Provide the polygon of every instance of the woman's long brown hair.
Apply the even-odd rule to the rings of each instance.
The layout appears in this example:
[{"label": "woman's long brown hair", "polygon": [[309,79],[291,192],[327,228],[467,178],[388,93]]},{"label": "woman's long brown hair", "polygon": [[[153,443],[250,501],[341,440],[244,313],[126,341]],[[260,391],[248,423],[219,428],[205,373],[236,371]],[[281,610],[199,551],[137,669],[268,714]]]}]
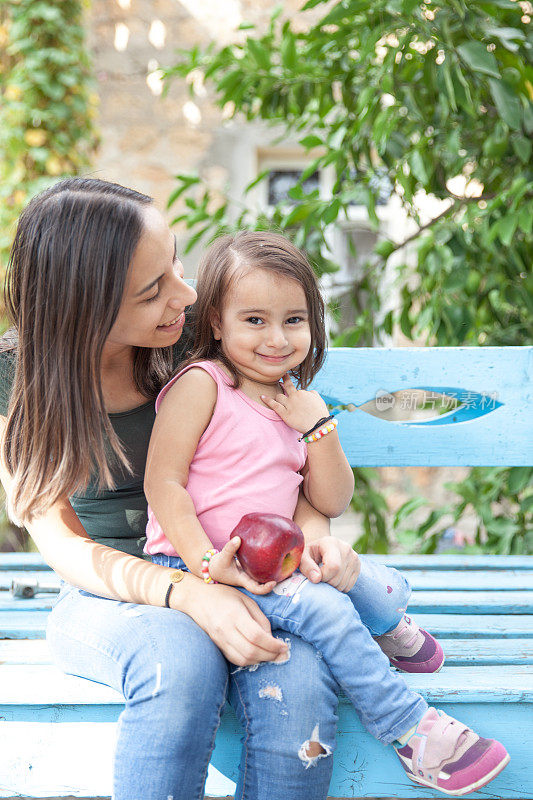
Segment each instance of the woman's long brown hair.
[{"label": "woman's long brown hair", "polygon": [[235,367],[226,357],[222,350],[220,341],[214,339],[212,328],[213,312],[221,316],[224,300],[233,280],[237,280],[240,273],[260,269],[297,281],[303,288],[308,309],[311,343],[309,352],[304,360],[292,373],[301,388],[307,387],[322,365],[326,352],[326,339],[324,319],[324,305],[313,270],[304,254],[284,236],[270,231],[242,231],[234,235],[225,235],[215,241],[203,258],[199,268],[196,287],[198,297],[196,303],[194,344],[190,357],[180,368],[199,360],[218,360],[224,364],[234,379],[234,389],[239,386],[241,378]]},{"label": "woman's long brown hair", "polygon": [[[74,178],[61,181],[34,198],[23,212],[18,223],[5,282],[5,303],[15,329],[15,372],[2,448],[5,462],[12,477],[8,513],[19,525],[45,513],[57,500],[85,489],[92,478],[100,488],[114,488],[110,465],[117,462],[130,471],[129,462],[106,412],[100,377],[102,352],[121,305],[129,265],[143,230],[142,209],[153,201],[150,197],[118,185],[95,179]],[[171,349],[135,348],[133,374],[136,387],[145,397],[154,397],[171,372]]]}]

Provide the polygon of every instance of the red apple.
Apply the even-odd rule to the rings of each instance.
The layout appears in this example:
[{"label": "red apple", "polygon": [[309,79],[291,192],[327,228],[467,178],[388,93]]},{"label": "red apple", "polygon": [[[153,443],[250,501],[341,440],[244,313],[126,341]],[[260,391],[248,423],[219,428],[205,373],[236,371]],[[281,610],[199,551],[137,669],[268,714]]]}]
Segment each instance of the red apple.
[{"label": "red apple", "polygon": [[232,532],[230,538],[237,536],[241,537],[241,544],[237,552],[239,562],[248,575],[260,583],[265,583],[271,580],[282,581],[293,573],[299,565],[304,547],[304,537],[302,531],[292,520],[275,514],[265,513],[250,513],[244,515]]}]

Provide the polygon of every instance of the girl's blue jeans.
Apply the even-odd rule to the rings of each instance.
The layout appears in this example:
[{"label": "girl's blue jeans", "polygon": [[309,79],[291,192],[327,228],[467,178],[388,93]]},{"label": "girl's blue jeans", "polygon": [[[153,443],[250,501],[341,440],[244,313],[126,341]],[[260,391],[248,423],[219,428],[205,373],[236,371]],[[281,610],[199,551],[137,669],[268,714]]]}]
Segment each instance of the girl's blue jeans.
[{"label": "girl's blue jeans", "polygon": [[[64,671],[111,686],[125,694],[125,707],[119,719],[114,772],[114,800],[198,800],[202,798],[205,779],[218,723],[227,695],[245,731],[235,798],[239,800],[326,800],[331,774],[335,735],[338,684],[318,651],[293,632],[282,634],[290,643],[290,658],[282,664],[263,663],[258,667],[240,669],[228,664],[214,643],[187,615],[174,610],[106,600],[65,584],[49,619],[47,637],[56,662]],[[324,584],[301,583],[293,594],[274,594],[273,627],[282,622],[284,627],[302,633],[299,612],[305,602],[317,602],[315,627],[334,635],[346,653],[353,686],[352,701],[368,731],[387,744],[416,724],[427,706],[422,698],[409,690],[399,675],[394,673],[370,633],[379,634],[396,626],[408,599],[409,589],[399,573],[362,558],[362,571],[355,588],[347,596]],[[321,623],[319,616],[334,598],[342,610]],[[318,740],[324,752],[317,758],[308,757],[309,742]],[[155,562],[175,567],[180,562],[167,556],[154,556]],[[350,625],[354,630],[348,643],[345,636]],[[296,577],[286,591],[297,584]]]}]

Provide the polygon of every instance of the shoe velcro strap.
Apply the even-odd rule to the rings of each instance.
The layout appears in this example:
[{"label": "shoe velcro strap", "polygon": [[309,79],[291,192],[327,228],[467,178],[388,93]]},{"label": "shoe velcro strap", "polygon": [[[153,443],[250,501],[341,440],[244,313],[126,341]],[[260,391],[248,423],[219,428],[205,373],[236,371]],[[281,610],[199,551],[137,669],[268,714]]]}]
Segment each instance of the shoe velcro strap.
[{"label": "shoe velcro strap", "polygon": [[422,758],[422,762],[421,767],[425,773],[429,770],[434,770],[438,772],[445,763],[452,759],[457,750],[460,737],[463,733],[467,733],[470,729],[461,723],[445,715],[434,722],[427,736],[426,744]]}]

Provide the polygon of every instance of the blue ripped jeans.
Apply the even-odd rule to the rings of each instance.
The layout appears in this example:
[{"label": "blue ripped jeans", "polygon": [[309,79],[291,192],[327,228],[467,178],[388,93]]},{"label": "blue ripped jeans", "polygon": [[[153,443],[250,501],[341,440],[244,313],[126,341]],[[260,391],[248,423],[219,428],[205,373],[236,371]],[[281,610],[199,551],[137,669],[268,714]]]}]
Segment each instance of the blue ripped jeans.
[{"label": "blue ripped jeans", "polygon": [[[391,631],[402,619],[410,594],[410,588],[406,579],[397,571],[360,556],[361,572],[351,592],[343,593],[325,583],[312,584],[299,571],[275,586],[273,591],[266,595],[255,595],[244,589],[239,589],[255,601],[268,619],[273,629],[282,630],[295,635],[312,645],[319,651],[336,681],[353,704],[367,730],[376,738],[386,744],[390,743],[420,720],[428,706],[422,697],[409,689],[400,675],[390,669],[389,661],[372,637]],[[151,560],[176,568],[186,568],[181,558],[156,555]]]},{"label": "blue ripped jeans", "polygon": [[[101,598],[65,584],[49,618],[47,636],[53,659],[64,671],[111,686],[124,694],[125,706],[119,718],[114,764],[114,800],[201,800],[216,731],[227,694],[245,731],[235,800],[326,800],[333,766],[331,757],[318,758],[310,769],[305,744],[317,737],[327,755],[335,746],[337,694],[338,687],[324,660],[316,657],[317,651],[297,635],[284,633],[290,644],[290,659],[282,664],[265,663],[255,670],[236,668],[228,663],[207,635],[184,613],[168,609],[124,603]],[[361,676],[360,713],[366,724],[382,731],[381,740],[387,742],[413,725],[424,712],[424,700],[406,690],[398,693],[394,703],[382,701],[375,710],[365,701],[368,678],[355,655],[353,669]],[[376,577],[388,598],[391,571],[382,567]],[[382,654],[367,632],[366,645],[383,664]],[[269,697],[267,686],[278,686],[283,700]],[[387,667],[382,674],[395,676],[393,682],[404,685]],[[163,555],[158,563],[169,564],[169,558]]]}]

